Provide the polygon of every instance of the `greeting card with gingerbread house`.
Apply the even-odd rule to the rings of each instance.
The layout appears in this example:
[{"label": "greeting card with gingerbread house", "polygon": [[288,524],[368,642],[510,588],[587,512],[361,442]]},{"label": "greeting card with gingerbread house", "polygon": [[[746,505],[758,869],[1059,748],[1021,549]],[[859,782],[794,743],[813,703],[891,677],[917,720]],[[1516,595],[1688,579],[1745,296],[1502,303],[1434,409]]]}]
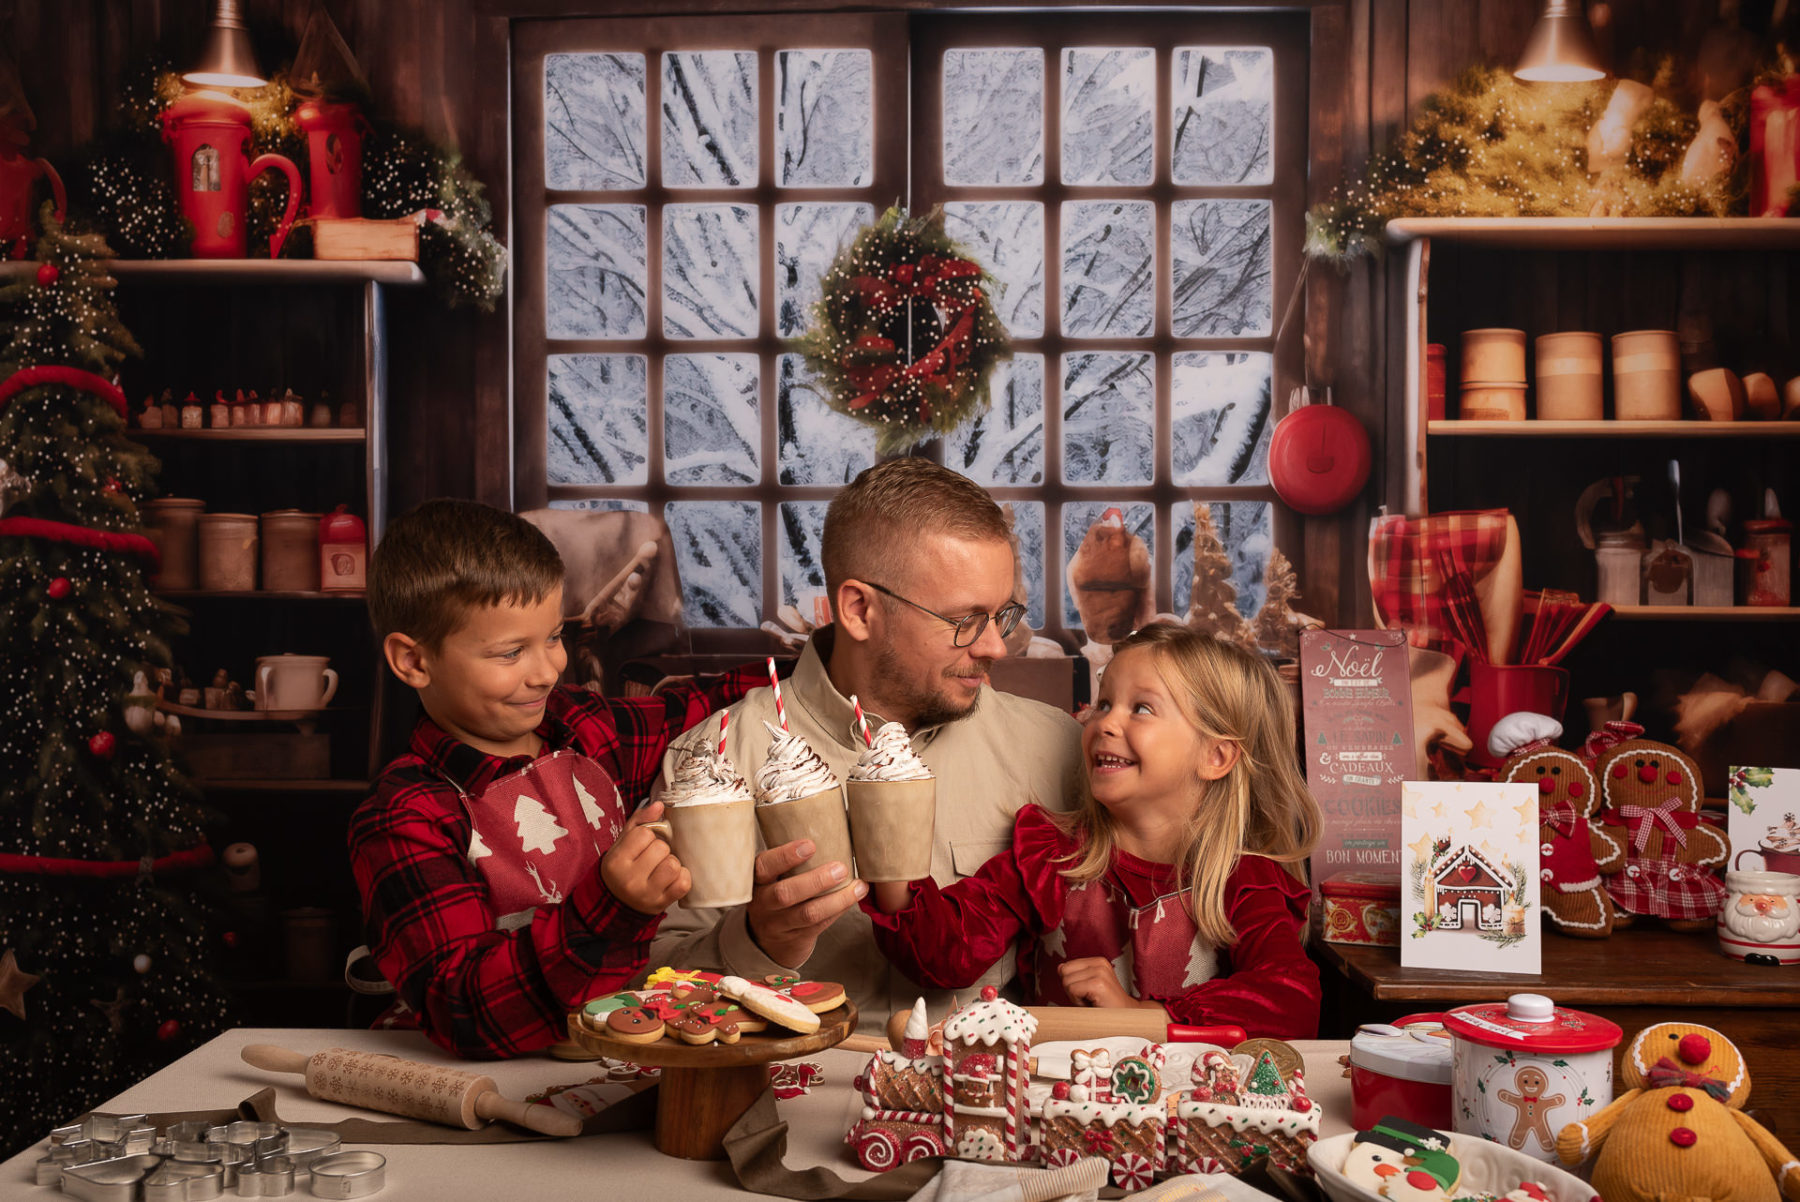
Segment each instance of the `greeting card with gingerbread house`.
[{"label": "greeting card with gingerbread house", "polygon": [[1541,962],[1538,787],[1529,783],[1477,782],[1405,782],[1402,787],[1402,862],[1403,900],[1401,960],[1403,966],[1491,972],[1538,973]]}]

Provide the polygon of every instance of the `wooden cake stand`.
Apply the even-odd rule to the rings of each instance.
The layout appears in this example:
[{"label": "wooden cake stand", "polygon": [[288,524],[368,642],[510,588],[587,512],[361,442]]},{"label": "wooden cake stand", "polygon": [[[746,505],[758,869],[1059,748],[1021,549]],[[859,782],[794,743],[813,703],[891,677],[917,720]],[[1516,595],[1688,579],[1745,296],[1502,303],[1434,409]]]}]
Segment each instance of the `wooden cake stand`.
[{"label": "wooden cake stand", "polygon": [[743,1034],[737,1043],[688,1044],[669,1034],[652,1043],[631,1043],[592,1031],[573,1013],[567,1023],[572,1041],[591,1053],[661,1068],[654,1139],[657,1150],[674,1157],[698,1160],[725,1160],[724,1135],[770,1085],[769,1064],[824,1050],[843,1042],[857,1028],[858,1010],[848,999],[842,1006],[821,1014],[819,1031],[799,1036],[772,1026],[764,1032]]}]

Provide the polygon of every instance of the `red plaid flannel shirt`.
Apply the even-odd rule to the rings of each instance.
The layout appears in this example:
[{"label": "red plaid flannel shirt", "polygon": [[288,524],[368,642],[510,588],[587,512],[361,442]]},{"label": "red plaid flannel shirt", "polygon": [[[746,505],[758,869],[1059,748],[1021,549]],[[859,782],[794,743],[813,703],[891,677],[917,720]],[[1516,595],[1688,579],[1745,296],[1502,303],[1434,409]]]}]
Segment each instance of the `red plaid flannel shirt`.
[{"label": "red plaid flannel shirt", "polygon": [[[465,744],[422,716],[406,753],[388,766],[350,824],[349,852],[376,963],[435,1043],[463,1057],[502,1058],[537,1050],[565,1036],[566,1013],[593,996],[621,988],[646,964],[650,942],[662,917],[633,911],[612,895],[596,872],[578,884],[560,906],[540,908],[528,926],[501,932],[481,874],[466,859],[473,827],[455,783],[477,798],[495,779],[528,766],[532,757],[497,758]],[[565,685],[552,692],[539,733],[549,751],[576,749],[607,769],[631,811],[647,797],[669,743],[686,729],[768,681],[760,666],[747,666],[645,698],[615,699]]]}]

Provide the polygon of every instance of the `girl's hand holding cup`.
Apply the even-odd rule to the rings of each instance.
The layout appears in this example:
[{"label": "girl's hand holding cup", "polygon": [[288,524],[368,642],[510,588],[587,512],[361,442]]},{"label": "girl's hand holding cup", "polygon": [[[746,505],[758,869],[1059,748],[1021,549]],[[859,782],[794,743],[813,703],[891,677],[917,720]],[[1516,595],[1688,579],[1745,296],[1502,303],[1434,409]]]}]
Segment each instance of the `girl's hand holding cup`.
[{"label": "girl's hand holding cup", "polygon": [[612,894],[631,909],[644,914],[659,914],[688,893],[692,884],[691,875],[669,847],[648,825],[661,817],[662,803],[656,802],[645,806],[630,818],[622,835],[601,858],[600,869],[603,882]]}]

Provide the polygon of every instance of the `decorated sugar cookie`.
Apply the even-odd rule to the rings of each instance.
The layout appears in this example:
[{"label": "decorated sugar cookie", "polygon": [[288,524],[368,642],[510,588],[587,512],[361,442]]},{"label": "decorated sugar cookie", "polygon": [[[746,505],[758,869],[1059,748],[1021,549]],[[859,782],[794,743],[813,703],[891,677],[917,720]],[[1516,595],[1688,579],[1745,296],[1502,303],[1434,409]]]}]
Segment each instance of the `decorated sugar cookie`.
[{"label": "decorated sugar cookie", "polygon": [[695,1045],[709,1044],[719,1037],[720,1030],[702,1011],[689,1009],[667,1024],[668,1030],[684,1043]]},{"label": "decorated sugar cookie", "polygon": [[821,1014],[837,1008],[843,1004],[846,994],[844,987],[840,984],[832,982],[800,980],[787,985],[783,991],[815,1014]]},{"label": "decorated sugar cookie", "polygon": [[801,1034],[810,1034],[819,1030],[821,1023],[817,1014],[792,998],[767,987],[736,976],[725,976],[719,983],[719,989],[726,996],[738,1002],[751,1012],[781,1026]]},{"label": "decorated sugar cookie", "polygon": [[1132,1055],[1121,1058],[1113,1068],[1110,1080],[1111,1092],[1119,1102],[1138,1104],[1153,1104],[1161,1097],[1162,1084],[1159,1072],[1145,1055]]},{"label": "decorated sugar cookie", "polygon": [[622,1042],[646,1044],[652,1043],[661,1038],[665,1029],[665,1021],[646,1008],[639,1006],[628,1006],[610,1011],[606,1016],[607,1035]]}]

